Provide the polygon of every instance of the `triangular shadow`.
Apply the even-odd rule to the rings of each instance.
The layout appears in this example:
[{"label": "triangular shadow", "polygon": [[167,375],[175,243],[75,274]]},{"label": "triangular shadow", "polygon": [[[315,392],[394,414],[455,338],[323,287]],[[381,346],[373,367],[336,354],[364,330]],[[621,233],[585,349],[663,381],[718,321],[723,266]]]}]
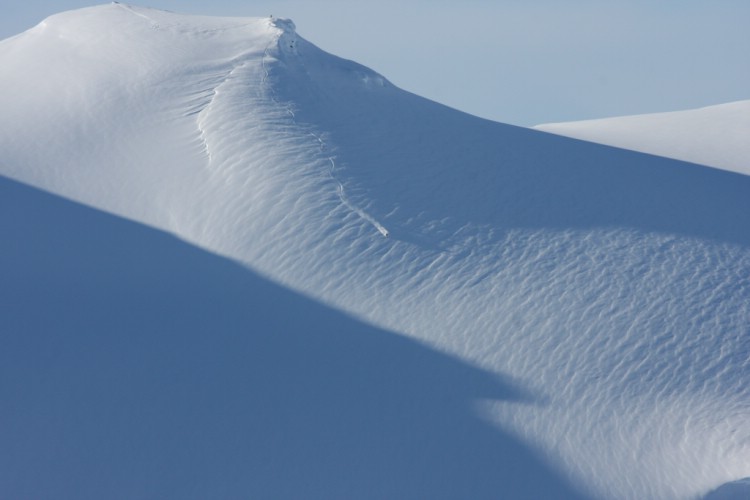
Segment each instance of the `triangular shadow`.
[{"label": "triangular shadow", "polygon": [[396,334],[372,327],[274,284],[232,262],[199,249],[166,234],[0,178],[0,305],[0,366],[3,372],[0,387],[0,495],[4,498],[542,498],[582,498],[581,494],[516,438],[480,420],[471,409],[477,397],[528,403],[528,397],[511,383]]}]

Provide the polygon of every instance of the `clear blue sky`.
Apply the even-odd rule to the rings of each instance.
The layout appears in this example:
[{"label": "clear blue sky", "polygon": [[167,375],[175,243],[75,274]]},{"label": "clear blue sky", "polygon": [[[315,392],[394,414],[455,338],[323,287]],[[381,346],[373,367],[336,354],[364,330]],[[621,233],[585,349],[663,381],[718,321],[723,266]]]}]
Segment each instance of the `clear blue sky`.
[{"label": "clear blue sky", "polygon": [[[746,0],[569,0],[466,0],[460,3],[446,0],[371,1],[343,0],[139,0],[131,3],[179,12],[219,15],[291,17],[303,37],[328,51],[374,68],[402,88],[479,116],[520,125],[692,108],[750,98],[750,3]],[[101,2],[80,0],[3,0],[0,38],[7,38],[36,24],[48,15]]]}]

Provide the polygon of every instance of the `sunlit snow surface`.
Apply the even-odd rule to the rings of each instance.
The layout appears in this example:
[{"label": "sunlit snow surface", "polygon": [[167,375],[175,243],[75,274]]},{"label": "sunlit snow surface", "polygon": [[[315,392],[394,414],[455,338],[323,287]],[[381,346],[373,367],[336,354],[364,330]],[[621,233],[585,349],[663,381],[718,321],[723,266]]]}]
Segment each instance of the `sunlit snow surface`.
[{"label": "sunlit snow surface", "polygon": [[[525,397],[475,400],[477,415],[525,443],[551,468],[591,496],[606,498],[693,498],[750,473],[750,177],[480,120],[402,91],[371,70],[328,54],[297,36],[292,22],[268,18],[231,19],[194,17],[114,4],[55,15],[31,30],[0,43],[0,152],[0,171],[8,177],[172,233],[204,249],[237,260],[263,276],[382,329],[398,333],[514,382]],[[492,482],[476,484],[470,497],[493,497]],[[362,482],[338,494],[355,498]],[[519,484],[517,496],[534,496]]]},{"label": "sunlit snow surface", "polygon": [[535,127],[540,130],[580,139],[673,158],[750,175],[750,99],[691,110],[619,117],[571,122],[543,124]]}]

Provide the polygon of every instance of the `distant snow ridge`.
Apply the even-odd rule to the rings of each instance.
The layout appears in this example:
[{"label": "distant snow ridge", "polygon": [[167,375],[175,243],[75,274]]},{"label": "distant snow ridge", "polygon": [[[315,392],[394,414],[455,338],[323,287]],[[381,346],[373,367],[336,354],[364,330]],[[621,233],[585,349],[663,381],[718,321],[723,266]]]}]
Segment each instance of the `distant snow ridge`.
[{"label": "distant snow ridge", "polygon": [[750,175],[750,124],[750,99],[692,110],[579,121],[575,122],[538,125],[536,129],[575,138],[682,160]]},{"label": "distant snow ridge", "polygon": [[[527,401],[477,401],[476,411],[489,422],[520,437],[549,465],[587,495],[603,498],[695,498],[750,473],[750,177],[477,119],[401,90],[370,69],[325,53],[297,35],[290,21],[265,18],[217,18],[186,16],[135,7],[102,6],[56,15],[26,33],[0,43],[0,145],[3,175],[173,233],[194,244],[240,262],[275,281],[382,328],[389,329],[518,382]],[[494,497],[479,485],[467,497]],[[525,483],[546,478],[519,477],[519,497]],[[506,467],[476,462],[471,467]],[[335,486],[337,478],[320,479]]]}]

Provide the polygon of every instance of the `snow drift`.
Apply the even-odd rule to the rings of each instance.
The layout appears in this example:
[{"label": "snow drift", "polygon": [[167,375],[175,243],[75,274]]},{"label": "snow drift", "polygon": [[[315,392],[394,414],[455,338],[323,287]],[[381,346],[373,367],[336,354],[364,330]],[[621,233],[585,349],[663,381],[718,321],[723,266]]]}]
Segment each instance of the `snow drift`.
[{"label": "snow drift", "polygon": [[[127,372],[150,341],[168,343],[146,361],[160,388],[176,384],[208,391],[195,399],[184,393],[161,405],[139,397],[147,382],[117,385],[134,403],[97,416],[98,435],[110,438],[123,429],[135,438],[133,454],[116,459],[87,446],[105,473],[99,482],[64,482],[50,464],[34,470],[52,490],[94,496],[136,487],[149,472],[140,466],[132,476],[114,475],[125,462],[191,460],[186,470],[172,464],[153,492],[183,487],[178,472],[202,470],[201,450],[230,454],[234,491],[193,475],[196,491],[218,496],[278,490],[282,496],[299,496],[293,485],[316,483],[325,497],[408,496],[424,491],[431,497],[555,497],[690,498],[750,475],[750,322],[750,177],[482,120],[402,91],[371,70],[323,52],[297,35],[292,21],[267,18],[228,19],[181,15],[115,4],[54,15],[31,30],[0,43],[0,103],[0,171],[7,177],[171,233],[203,250],[176,243],[147,269],[167,267],[171,252],[193,252],[195,261],[165,273],[166,286],[152,313],[94,343],[99,352],[136,338],[122,369]],[[187,432],[169,434],[173,446],[157,453],[147,443],[149,425],[163,429],[163,416],[208,400],[218,408],[184,424],[196,432],[214,418],[223,422],[218,436],[183,443]],[[147,273],[130,285],[124,272],[99,285],[96,267],[83,272],[86,293],[112,286],[127,292],[92,306],[128,321],[128,301],[146,307],[136,293],[154,286]],[[15,446],[48,457],[69,454],[80,428],[70,425],[42,421],[24,428],[29,436],[42,429],[49,438]],[[271,376],[261,386],[244,381],[278,363],[302,364],[312,387],[300,388]],[[46,398],[28,401],[35,388],[22,366],[9,365],[16,384],[7,399],[30,415]],[[345,430],[330,456],[325,449],[335,425],[305,425],[306,414],[321,422],[341,410]],[[81,350],[91,341],[80,315],[70,313],[63,330]],[[211,384],[204,385],[194,351],[215,348],[206,331],[217,337]],[[191,268],[203,275],[188,302],[168,297]],[[100,391],[77,388],[68,378],[62,390],[84,405],[110,401]],[[125,247],[144,245],[143,260],[152,254],[153,231],[131,227]],[[201,314],[204,330],[191,329],[196,309],[216,295],[228,314]],[[10,283],[44,283],[49,277],[35,273],[20,251],[20,272]],[[261,455],[226,438],[236,430],[248,444],[270,424]],[[14,481],[4,481],[11,494],[24,485],[29,462],[16,462]],[[241,404],[219,389],[229,380],[251,396]],[[12,338],[48,337],[49,324],[34,324]],[[337,378],[354,379],[372,398],[363,399]],[[28,203],[13,218],[39,226]],[[175,360],[170,354],[183,335],[189,355]],[[13,342],[20,359],[33,359],[35,348]],[[437,471],[444,483],[417,480],[407,472],[417,468],[419,479]],[[434,443],[456,418],[462,430]],[[70,257],[100,255],[77,243]],[[305,335],[305,317],[327,335]],[[10,315],[2,329],[17,332],[19,315]],[[40,314],[55,314],[54,301],[39,302]],[[243,304],[264,318],[255,328]],[[106,332],[112,326],[104,316],[93,330]],[[222,283],[236,274],[237,284],[222,290]],[[341,368],[331,375],[327,367],[333,357]],[[276,387],[290,399],[270,397]],[[18,301],[33,308],[33,295]],[[502,377],[494,386],[487,372]],[[377,421],[375,438],[365,436]],[[300,317],[288,331],[281,325]],[[230,368],[218,365],[228,355]]]},{"label": "snow drift", "polygon": [[4,236],[0,251],[0,300],[3,305],[0,363],[3,370],[0,446],[0,491],[8,498],[324,498],[357,496],[363,498],[417,497],[515,495],[540,498],[576,491],[514,437],[490,426],[472,411],[472,401],[478,397],[520,402],[527,398],[510,380],[482,371],[395,334],[369,326],[268,282],[246,269],[159,232],[5,180],[0,180],[0,224]]},{"label": "snow drift", "polygon": [[560,123],[537,125],[536,129],[565,136],[682,160],[750,175],[750,99],[692,110]]}]

